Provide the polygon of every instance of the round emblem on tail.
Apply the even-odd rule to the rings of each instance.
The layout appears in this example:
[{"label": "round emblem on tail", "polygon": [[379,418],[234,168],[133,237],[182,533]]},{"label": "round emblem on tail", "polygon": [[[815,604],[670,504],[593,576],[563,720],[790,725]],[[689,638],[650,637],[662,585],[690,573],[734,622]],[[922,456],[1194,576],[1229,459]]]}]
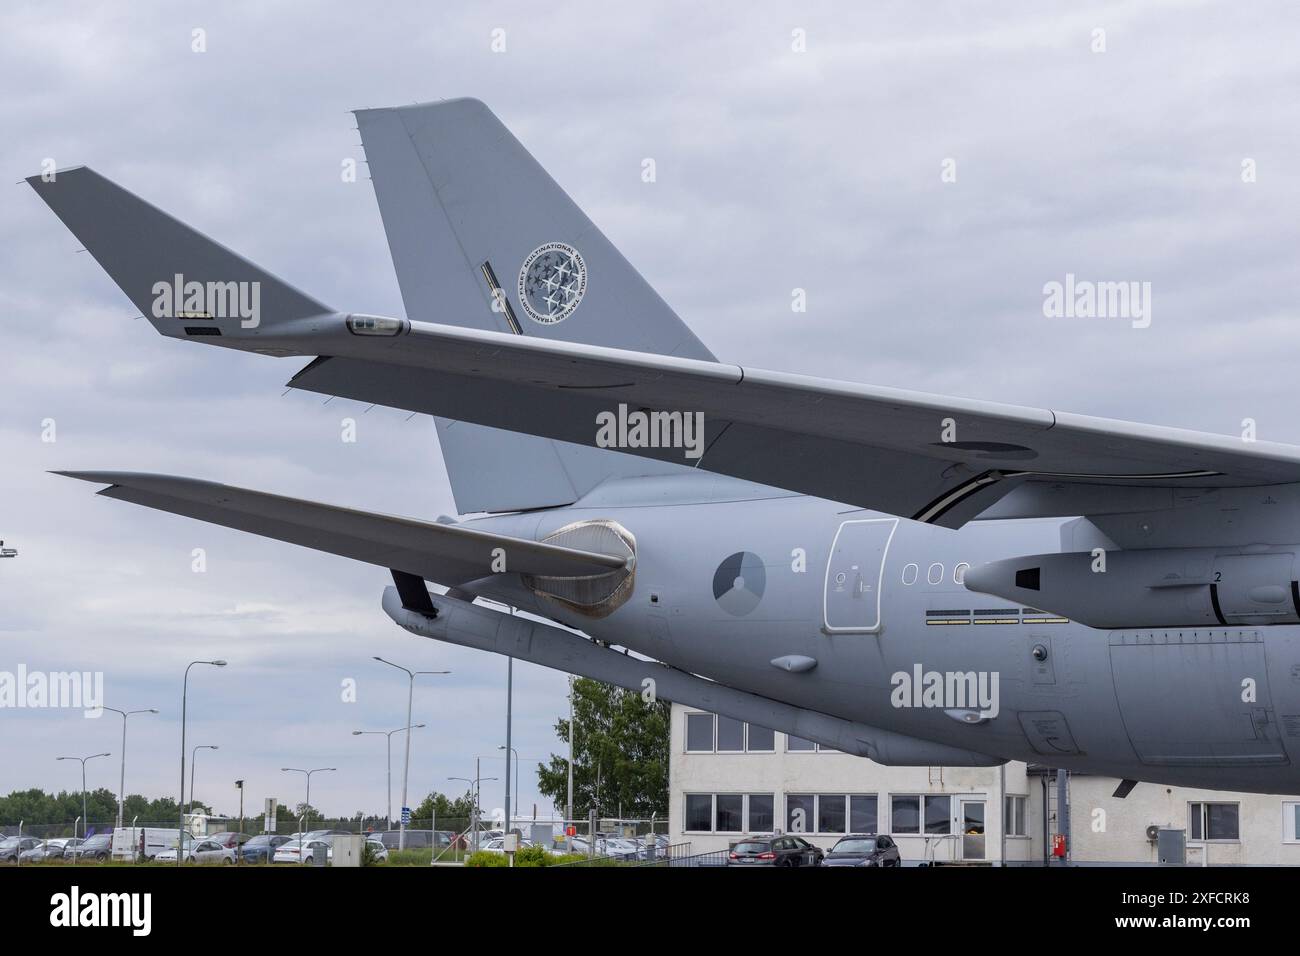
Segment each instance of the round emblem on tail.
[{"label": "round emblem on tail", "polygon": [[518,298],[523,308],[534,321],[548,325],[558,323],[570,315],[578,306],[586,290],[587,278],[585,263],[581,255],[574,247],[562,242],[549,242],[538,247],[527,256],[520,270],[518,284]]}]

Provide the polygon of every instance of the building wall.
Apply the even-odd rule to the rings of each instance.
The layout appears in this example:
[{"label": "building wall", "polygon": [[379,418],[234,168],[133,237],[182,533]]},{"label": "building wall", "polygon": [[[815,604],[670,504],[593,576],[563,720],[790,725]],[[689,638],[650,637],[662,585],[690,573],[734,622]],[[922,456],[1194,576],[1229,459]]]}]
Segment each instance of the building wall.
[{"label": "building wall", "polygon": [[[789,832],[786,797],[793,794],[877,795],[880,833],[892,833],[907,864],[928,859],[947,861],[962,858],[960,821],[954,821],[949,834],[923,835],[896,832],[889,824],[893,795],[947,795],[952,814],[960,813],[960,799],[984,800],[985,859],[996,862],[1001,859],[1003,812],[1003,768],[887,768],[866,759],[837,752],[790,752],[787,735],[776,733],[773,753],[694,753],[686,750],[686,714],[700,712],[674,705],[672,715],[669,825],[672,842],[690,842],[695,853],[727,848],[744,834],[690,831],[685,826],[687,794],[774,794],[776,829]],[[1031,796],[1024,764],[1008,764],[1005,770],[1007,795]],[[1006,840],[1007,861],[1029,861],[1032,839],[1008,836]],[[815,832],[815,820],[801,834],[813,844],[829,849],[838,837],[834,834]],[[1026,808],[1026,827],[1032,817]]]},{"label": "building wall", "polygon": [[[1055,780],[1047,776],[1047,802],[1044,806],[1043,777],[1028,772],[1024,763],[1012,762],[1001,768],[885,767],[866,759],[841,753],[791,751],[787,735],[775,733],[773,752],[688,752],[686,715],[700,712],[676,705],[672,709],[669,828],[673,843],[691,842],[693,852],[727,849],[743,832],[701,832],[686,828],[686,803],[688,794],[773,794],[775,807],[773,829],[790,832],[787,799],[792,794],[877,795],[879,831],[894,836],[906,863],[961,860],[963,820],[957,816],[962,797],[985,800],[985,859],[996,864],[1002,860],[1004,794],[1025,797],[1022,833],[1005,837],[1006,863],[1041,863],[1044,857],[1044,820],[1049,837],[1057,831]],[[1300,798],[1199,790],[1141,783],[1123,800],[1113,797],[1118,779],[1075,774],[1070,777],[1071,842],[1070,863],[1155,864],[1156,846],[1146,835],[1148,825],[1188,830],[1187,862],[1192,865],[1300,865],[1300,841],[1296,840]],[[891,797],[913,795],[948,795],[954,818],[948,835],[899,834],[891,825]],[[1197,839],[1189,827],[1190,805],[1201,803],[1236,805],[1237,839]],[[815,831],[815,822],[801,834],[811,842],[828,849],[838,836]]]}]

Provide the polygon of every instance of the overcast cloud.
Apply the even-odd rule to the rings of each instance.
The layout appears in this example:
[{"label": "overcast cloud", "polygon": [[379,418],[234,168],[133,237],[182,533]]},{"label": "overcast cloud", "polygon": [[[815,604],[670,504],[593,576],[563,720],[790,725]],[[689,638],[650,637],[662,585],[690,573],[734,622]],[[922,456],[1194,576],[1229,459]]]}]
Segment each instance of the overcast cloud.
[{"label": "overcast cloud", "polygon": [[[49,159],[96,169],[340,310],[403,312],[371,184],[341,182],[341,162],[363,158],[349,110],[471,95],[486,101],[724,361],[1236,434],[1253,417],[1260,438],[1300,443],[1295,369],[1300,215],[1300,69],[1293,51],[1300,13],[1293,3],[971,3],[785,4],[334,3],[7,3],[0,15],[0,166],[15,183]],[[0,536],[22,554],[0,564],[0,670],[104,670],[108,705],[163,710],[132,722],[128,791],[175,795],[181,673],[190,659],[224,656],[232,666],[192,673],[189,743],[221,746],[200,760],[197,796],[231,811],[236,777],[248,780],[248,798],[300,799],[300,782],[280,766],[338,766],[313,780],[313,804],[332,814],[383,809],[383,741],[348,733],[403,725],[405,679],[370,656],[454,672],[416,686],[412,801],[483,764],[485,775],[503,776],[505,660],[416,638],[396,628],[378,609],[386,571],[95,497],[91,486],[46,474],[56,468],[160,470],[424,518],[455,512],[430,419],[283,390],[301,363],[196,347],[159,337],[25,184],[0,202]],[[53,756],[119,750],[117,718],[48,711],[0,711],[0,790],[78,788],[76,768]],[[1065,278],[1150,281],[1155,304],[1149,329],[1118,319],[1044,319],[1043,284]],[[564,676],[522,663],[515,670],[515,744],[527,769],[560,747],[551,726],[566,709]],[[90,785],[117,788],[117,759],[91,763]],[[550,808],[525,771],[521,806]],[[358,416],[358,443],[339,441],[341,416]],[[206,548],[208,572],[191,572],[191,549]],[[807,289],[807,313],[791,312],[791,289]],[[358,680],[359,701],[339,701],[344,679]],[[207,30],[207,53],[191,52],[193,28]],[[505,29],[507,52],[490,51],[492,29]],[[640,180],[645,157],[657,161],[657,183]],[[57,442],[42,442],[43,420],[56,421]],[[806,53],[791,50],[794,29],[806,30]],[[955,160],[956,182],[940,181],[944,160]],[[1242,182],[1243,161],[1253,160],[1258,181]],[[500,803],[499,784],[486,785],[485,805]]]}]

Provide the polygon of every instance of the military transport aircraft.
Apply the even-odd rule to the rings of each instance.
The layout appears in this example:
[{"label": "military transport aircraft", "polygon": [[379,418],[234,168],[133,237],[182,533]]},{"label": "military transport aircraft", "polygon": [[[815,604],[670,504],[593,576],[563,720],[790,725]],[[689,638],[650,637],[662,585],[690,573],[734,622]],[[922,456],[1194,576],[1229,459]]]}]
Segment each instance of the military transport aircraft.
[{"label": "military transport aircraft", "polygon": [[[273,356],[310,356],[291,387],[433,415],[461,520],[393,517],[181,477],[105,470],[64,473],[107,486],[99,494],[389,568],[382,609],[407,631],[646,691],[894,765],[996,765],[1011,758],[1137,780],[1275,793],[1300,792],[1300,448],[741,367],[717,360],[482,102],[466,99],[356,113],[406,310],[404,318],[335,311],[83,166],[28,181],[162,335]],[[482,597],[529,613],[509,614],[474,600]]]}]

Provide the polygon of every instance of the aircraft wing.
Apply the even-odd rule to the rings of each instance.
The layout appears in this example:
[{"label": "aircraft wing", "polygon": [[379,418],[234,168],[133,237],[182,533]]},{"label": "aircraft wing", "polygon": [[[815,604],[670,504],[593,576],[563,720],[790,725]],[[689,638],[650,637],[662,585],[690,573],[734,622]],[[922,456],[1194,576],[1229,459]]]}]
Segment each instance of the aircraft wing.
[{"label": "aircraft wing", "polygon": [[291,386],[587,445],[600,445],[599,419],[647,410],[703,416],[702,456],[692,459],[683,448],[623,447],[617,449],[949,527],[958,527],[1025,481],[1154,488],[1258,486],[1300,481],[1300,448],[1190,431],[761,370],[731,365],[424,323],[411,323],[408,331],[364,353],[317,359],[291,380]]},{"label": "aircraft wing", "polygon": [[354,559],[453,586],[491,576],[494,549],[504,549],[508,572],[561,577],[605,574],[626,566],[625,558],[490,533],[462,526],[383,515],[243,489],[217,483],[167,475],[100,471],[77,472],[65,471],[56,474],[107,485],[101,495]]}]

